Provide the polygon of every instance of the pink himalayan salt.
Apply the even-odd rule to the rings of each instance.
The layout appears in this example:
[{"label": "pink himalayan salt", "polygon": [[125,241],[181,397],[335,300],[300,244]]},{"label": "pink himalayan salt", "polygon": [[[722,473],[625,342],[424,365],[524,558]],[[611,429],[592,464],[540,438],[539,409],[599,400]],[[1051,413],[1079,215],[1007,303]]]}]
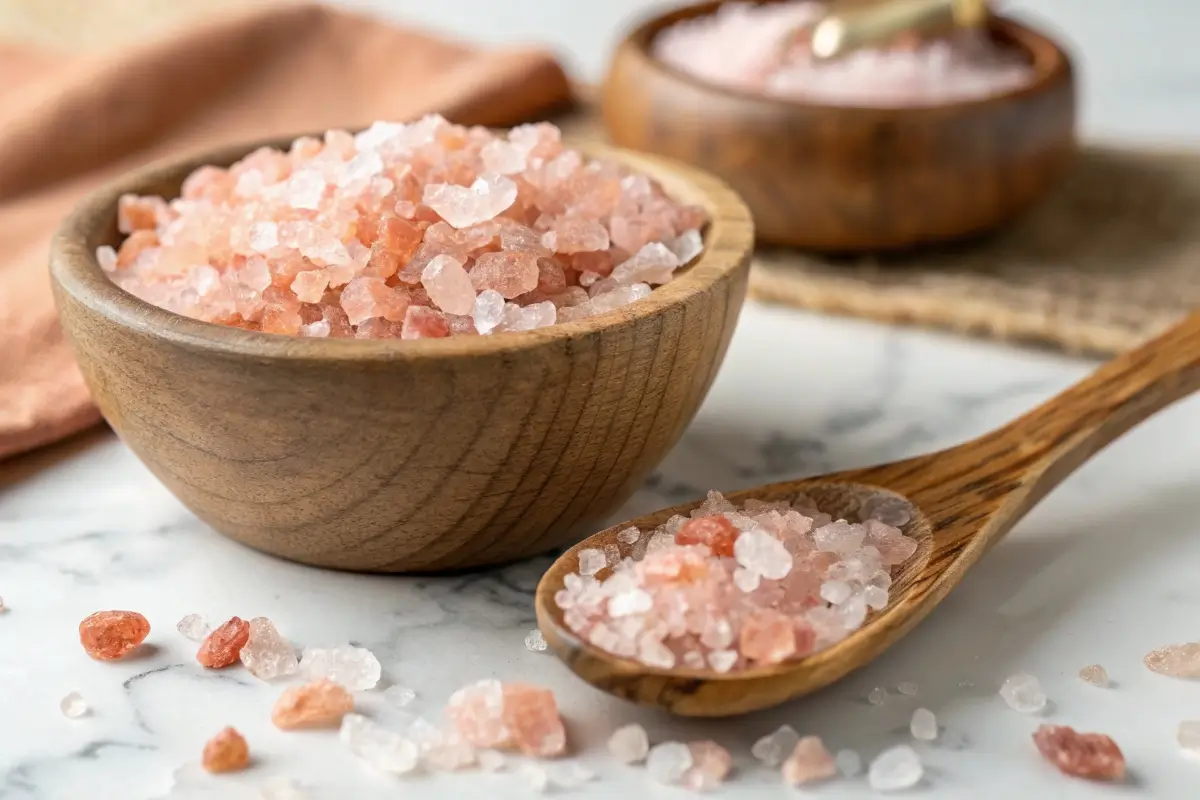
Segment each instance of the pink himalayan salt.
[{"label": "pink himalayan salt", "polygon": [[[563,147],[558,129],[548,124],[521,126],[499,136],[483,128],[463,128],[433,115],[409,124],[379,123],[356,135],[335,129],[321,139],[301,137],[287,153],[263,147],[227,169],[203,166],[184,181],[180,199],[127,196],[118,201],[118,224],[127,237],[118,249],[100,246],[96,257],[113,282],[150,303],[201,320],[277,334],[337,338],[431,338],[533,329],[604,313],[647,296],[651,288],[671,279],[689,252],[699,252],[706,211],[674,202],[656,182],[614,163],[588,159]],[[509,303],[478,313],[479,297],[490,290]]]},{"label": "pink himalayan salt", "polygon": [[[885,607],[891,580],[888,561],[869,540],[868,527],[876,540],[894,541],[896,551],[916,552],[916,541],[875,520],[865,524],[834,520],[812,509],[806,498],[793,504],[750,501],[739,510],[714,491],[688,518],[674,517],[655,530],[621,538],[617,559],[604,557],[609,568],[598,576],[581,555],[579,572],[568,574],[555,598],[567,626],[584,640],[603,650],[660,669],[687,668],[726,672],[799,658],[837,642],[864,623],[870,608]],[[733,531],[732,554],[726,534]],[[716,553],[705,539],[721,548]]]},{"label": "pink himalayan salt", "polygon": [[785,783],[795,786],[827,780],[837,776],[838,768],[834,759],[827,750],[819,736],[806,736],[799,740],[792,752],[782,764],[782,776]]},{"label": "pink himalayan salt", "polygon": [[687,746],[692,758],[692,764],[684,774],[681,782],[684,787],[697,792],[711,791],[722,785],[732,768],[732,758],[727,749],[712,741],[690,741]]},{"label": "pink himalayan salt", "polygon": [[903,36],[882,49],[864,49],[824,63],[813,59],[807,40],[799,36],[790,47],[786,38],[819,20],[826,4],[809,0],[758,5],[744,2],[725,3],[713,14],[681,21],[663,31],[653,43],[653,53],[664,62],[695,77],[732,88],[813,103],[883,107],[939,105],[1012,91],[1032,81],[1033,67],[1021,51],[998,44],[984,30],[960,29],[945,37],[922,41]]},{"label": "pink himalayan salt", "polygon": [[516,749],[528,756],[547,757],[560,755],[566,750],[566,735],[553,693],[547,689],[523,683],[504,684],[494,680],[483,680],[460,689],[451,696],[446,711],[461,736],[476,747],[498,749]]}]

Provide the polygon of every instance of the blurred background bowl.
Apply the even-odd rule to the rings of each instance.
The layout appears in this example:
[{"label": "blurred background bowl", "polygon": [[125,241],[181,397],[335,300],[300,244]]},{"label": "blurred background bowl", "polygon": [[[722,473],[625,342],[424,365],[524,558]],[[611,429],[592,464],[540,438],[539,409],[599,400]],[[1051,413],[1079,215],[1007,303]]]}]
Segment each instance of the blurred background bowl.
[{"label": "blurred background bowl", "polygon": [[705,169],[725,179],[746,201],[753,213],[759,238],[764,242],[835,253],[897,250],[962,238],[991,230],[1026,210],[1061,178],[1076,150],[1076,86],[1070,59],[1062,48],[1047,36],[1015,21],[994,16],[988,22],[992,37],[1025,51],[1035,70],[1034,80],[1021,88],[982,98],[933,106],[886,108],[822,105],[758,95],[702,81],[664,64],[650,54],[657,33],[679,21],[713,13],[722,3],[708,2],[682,8],[642,22],[617,46],[602,91],[603,121],[612,140],[622,147],[669,156]]}]

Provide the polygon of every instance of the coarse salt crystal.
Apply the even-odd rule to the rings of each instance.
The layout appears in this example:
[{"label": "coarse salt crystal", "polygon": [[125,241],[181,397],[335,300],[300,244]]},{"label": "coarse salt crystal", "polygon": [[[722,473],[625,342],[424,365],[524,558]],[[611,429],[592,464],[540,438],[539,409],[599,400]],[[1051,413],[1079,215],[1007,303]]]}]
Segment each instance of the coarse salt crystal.
[{"label": "coarse salt crystal", "polygon": [[389,774],[406,774],[415,770],[419,763],[420,752],[416,744],[398,733],[385,729],[364,716],[356,714],[347,714],[343,719],[339,734],[340,740],[350,749],[353,754],[373,769]]},{"label": "coarse salt crystal", "polygon": [[531,651],[536,652],[546,652],[548,645],[540,629],[535,628],[526,635],[524,642],[526,648]]},{"label": "coarse salt crystal", "polygon": [[1180,723],[1177,730],[1177,743],[1184,755],[1190,758],[1200,760],[1200,720],[1188,720]]},{"label": "coarse salt crystal", "polygon": [[322,648],[308,647],[304,649],[299,668],[309,680],[326,678],[344,686],[351,691],[365,691],[373,688],[378,684],[382,671],[379,661],[368,649],[345,645],[333,648]]},{"label": "coarse salt crystal", "polygon": [[916,683],[910,682],[900,682],[896,688],[897,692],[903,695],[911,697],[917,696],[919,689]]},{"label": "coarse salt crystal", "polygon": [[845,777],[854,777],[861,773],[862,769],[862,760],[860,755],[855,750],[845,749],[838,752],[835,757],[835,762],[840,773]]},{"label": "coarse salt crystal", "polygon": [[645,729],[640,725],[634,723],[617,728],[609,738],[607,745],[609,752],[622,763],[631,764],[639,763],[645,760],[649,751],[649,740]]},{"label": "coarse salt crystal", "polygon": [[1101,687],[1109,687],[1109,678],[1107,672],[1101,665],[1093,664],[1082,668],[1079,673],[1080,679],[1094,686]]},{"label": "coarse salt crystal", "polygon": [[766,766],[777,767],[792,753],[800,741],[800,737],[796,730],[788,725],[784,725],[773,732],[758,739],[751,748],[752,755]]},{"label": "coarse salt crystal", "polygon": [[691,750],[686,744],[679,742],[663,742],[650,749],[646,762],[647,771],[651,778],[660,784],[679,784],[693,764],[693,758]]},{"label": "coarse salt crystal", "polygon": [[901,791],[915,786],[923,777],[924,769],[917,753],[909,745],[899,745],[884,751],[871,762],[868,772],[868,779],[871,789],[882,792]]},{"label": "coarse salt crystal", "polygon": [[197,614],[188,614],[178,621],[176,628],[178,632],[191,641],[200,642],[204,640],[211,632],[211,628],[205,617]]},{"label": "coarse salt crystal", "polygon": [[607,566],[607,559],[603,551],[598,549],[585,548],[579,552],[578,558],[579,568],[579,574],[585,576],[592,576]]},{"label": "coarse salt crystal", "polygon": [[384,691],[384,696],[389,702],[398,707],[403,708],[410,706],[414,701],[416,697],[416,693],[412,688],[397,684],[391,686]]},{"label": "coarse salt crystal", "polygon": [[1022,713],[1033,714],[1042,711],[1047,703],[1047,698],[1038,679],[1028,673],[1020,672],[1012,675],[1005,680],[999,692],[1006,704],[1012,709]]},{"label": "coarse salt crystal", "polygon": [[89,705],[84,699],[80,693],[73,691],[63,697],[60,703],[60,709],[63,715],[71,719],[76,719],[87,715],[90,711]]},{"label": "coarse salt crystal", "polygon": [[923,741],[932,741],[938,737],[938,726],[935,714],[927,709],[918,707],[913,713],[910,723],[910,732],[914,738]]}]

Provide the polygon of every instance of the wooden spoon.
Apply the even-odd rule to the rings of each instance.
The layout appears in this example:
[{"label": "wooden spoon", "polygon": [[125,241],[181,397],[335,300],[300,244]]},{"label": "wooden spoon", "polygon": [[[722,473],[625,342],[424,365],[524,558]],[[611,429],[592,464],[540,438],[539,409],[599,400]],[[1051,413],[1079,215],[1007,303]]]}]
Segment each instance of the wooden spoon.
[{"label": "wooden spoon", "polygon": [[579,550],[616,544],[625,557],[632,547],[617,540],[617,532],[633,524],[646,532],[676,514],[688,514],[699,501],[648,514],[602,531],[565,552],[542,578],[536,593],[537,618],[551,650],[585,681],[616,696],[686,716],[721,717],[763,709],[820,689],[869,663],[917,625],[960,582],[970,567],[1042,498],[1100,449],[1162,408],[1200,388],[1200,312],[1149,343],[1102,366],[1085,380],[996,431],[949,449],[893,463],[769,485],[730,494],[727,499],[739,506],[748,500],[789,501],[804,493],[830,515],[856,521],[861,501],[885,491],[908,499],[915,511],[904,532],[920,541],[918,550],[895,577],[889,605],[838,644],[796,661],[723,674],[705,670],[656,669],[610,654],[579,640],[565,625],[554,598],[568,573],[577,572]]}]

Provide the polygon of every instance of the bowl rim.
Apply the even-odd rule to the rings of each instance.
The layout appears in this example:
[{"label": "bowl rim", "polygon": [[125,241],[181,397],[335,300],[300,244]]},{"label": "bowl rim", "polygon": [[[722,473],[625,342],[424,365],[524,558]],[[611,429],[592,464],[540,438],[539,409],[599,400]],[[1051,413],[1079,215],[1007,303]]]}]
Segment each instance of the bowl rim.
[{"label": "bowl rim", "polygon": [[685,201],[706,207],[710,214],[702,254],[670,282],[654,289],[649,296],[604,314],[529,331],[416,340],[316,338],[258,332],[199,320],[157,307],[129,293],[110,280],[99,264],[94,250],[115,219],[118,197],[128,193],[154,193],[147,188],[162,183],[179,184],[192,170],[205,165],[226,166],[261,147],[287,148],[297,136],[286,136],[224,146],[182,157],[165,158],[133,170],[93,191],[64,219],[50,242],[50,272],[54,287],[90,311],[125,329],[190,350],[230,356],[305,362],[414,362],[494,356],[558,345],[569,347],[572,342],[604,331],[640,324],[707,291],[710,287],[748,269],[755,235],[751,213],[737,193],[717,177],[673,160],[565,137],[564,144],[588,157],[611,159],[660,181],[669,195],[687,194]]},{"label": "bowl rim", "polygon": [[[698,3],[690,3],[646,16],[619,41],[609,68],[609,76],[620,55],[627,53],[639,59],[642,67],[701,91],[714,93],[758,108],[779,111],[806,111],[848,114],[897,116],[926,115],[969,110],[989,105],[1022,100],[1039,94],[1047,88],[1072,79],[1073,69],[1071,57],[1063,46],[1046,34],[1015,19],[992,12],[988,14],[987,28],[990,33],[998,34],[1030,57],[1035,74],[1032,81],[1001,92],[931,104],[888,106],[853,103],[839,104],[814,102],[760,93],[721,84],[696,77],[661,60],[651,53],[652,42],[661,31],[673,23],[712,14],[729,0],[706,0]],[[756,5],[776,4],[788,0],[741,0]]]}]

